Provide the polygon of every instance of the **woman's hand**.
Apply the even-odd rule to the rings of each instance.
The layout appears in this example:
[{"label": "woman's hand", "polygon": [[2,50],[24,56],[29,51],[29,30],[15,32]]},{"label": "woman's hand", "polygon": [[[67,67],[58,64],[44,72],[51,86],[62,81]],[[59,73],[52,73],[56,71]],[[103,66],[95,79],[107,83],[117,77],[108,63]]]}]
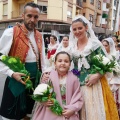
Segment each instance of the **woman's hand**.
[{"label": "woman's hand", "polygon": [[47,107],[49,107],[53,105],[53,102],[50,100],[46,101],[48,102],[42,102],[42,106],[43,105]]},{"label": "woman's hand", "polygon": [[43,73],[41,80],[41,82],[44,82],[48,81],[50,73],[51,72],[47,72]]},{"label": "woman's hand", "polygon": [[88,78],[85,80],[86,84],[86,86],[90,86],[89,87],[97,83],[98,81],[102,76],[101,74],[97,73],[95,74],[89,74]]},{"label": "woman's hand", "polygon": [[68,119],[76,112],[72,110],[65,109],[65,111],[64,109],[62,115],[66,118]]}]

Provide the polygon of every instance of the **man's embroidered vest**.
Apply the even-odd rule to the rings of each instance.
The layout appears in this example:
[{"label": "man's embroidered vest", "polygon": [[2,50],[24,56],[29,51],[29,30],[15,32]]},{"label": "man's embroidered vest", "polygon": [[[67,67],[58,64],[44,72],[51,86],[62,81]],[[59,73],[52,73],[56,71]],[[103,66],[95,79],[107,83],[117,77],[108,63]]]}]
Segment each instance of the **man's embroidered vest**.
[{"label": "man's embroidered vest", "polygon": [[[27,36],[28,36],[28,31],[25,27],[23,23],[23,25],[17,24],[13,29],[13,43],[10,50],[9,55],[10,56],[12,56],[19,57],[22,62],[25,63],[25,61],[29,48],[29,40]],[[39,31],[35,30],[34,29],[35,35],[34,33],[35,37],[36,43],[37,44],[40,55],[40,58],[42,58],[42,41],[43,43],[42,39],[42,36]]]}]

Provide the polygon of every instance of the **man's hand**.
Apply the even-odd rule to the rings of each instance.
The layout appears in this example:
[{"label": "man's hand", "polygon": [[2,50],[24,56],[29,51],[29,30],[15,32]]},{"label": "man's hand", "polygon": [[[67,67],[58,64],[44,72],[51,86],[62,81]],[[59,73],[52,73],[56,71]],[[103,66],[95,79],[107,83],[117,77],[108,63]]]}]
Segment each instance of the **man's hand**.
[{"label": "man's hand", "polygon": [[65,118],[69,119],[75,112],[76,111],[66,109],[65,111],[64,109],[62,114]]},{"label": "man's hand", "polygon": [[17,72],[16,72],[12,74],[12,77],[18,81],[19,82],[20,82],[25,85],[25,82],[23,81],[21,77],[24,76],[25,76],[25,74]]}]

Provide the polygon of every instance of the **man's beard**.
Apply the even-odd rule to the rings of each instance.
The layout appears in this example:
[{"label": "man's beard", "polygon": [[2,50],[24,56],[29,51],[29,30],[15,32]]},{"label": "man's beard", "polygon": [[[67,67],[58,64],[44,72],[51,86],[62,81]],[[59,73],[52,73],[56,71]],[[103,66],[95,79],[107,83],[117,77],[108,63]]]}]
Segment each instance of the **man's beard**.
[{"label": "man's beard", "polygon": [[24,24],[28,31],[33,31],[36,26],[36,24],[32,23],[30,24],[34,24],[34,27],[29,27],[29,24],[31,23],[28,23],[24,22]]}]

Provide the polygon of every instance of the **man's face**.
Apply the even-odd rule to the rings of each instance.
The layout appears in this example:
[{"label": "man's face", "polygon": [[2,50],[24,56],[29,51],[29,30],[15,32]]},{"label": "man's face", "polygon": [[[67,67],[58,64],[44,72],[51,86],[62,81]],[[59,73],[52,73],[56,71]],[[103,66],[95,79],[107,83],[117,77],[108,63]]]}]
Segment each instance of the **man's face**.
[{"label": "man's face", "polygon": [[25,8],[24,15],[23,13],[22,17],[24,21],[24,23],[26,27],[29,31],[33,31],[36,26],[39,19],[40,12],[38,8],[35,8],[28,6]]}]

